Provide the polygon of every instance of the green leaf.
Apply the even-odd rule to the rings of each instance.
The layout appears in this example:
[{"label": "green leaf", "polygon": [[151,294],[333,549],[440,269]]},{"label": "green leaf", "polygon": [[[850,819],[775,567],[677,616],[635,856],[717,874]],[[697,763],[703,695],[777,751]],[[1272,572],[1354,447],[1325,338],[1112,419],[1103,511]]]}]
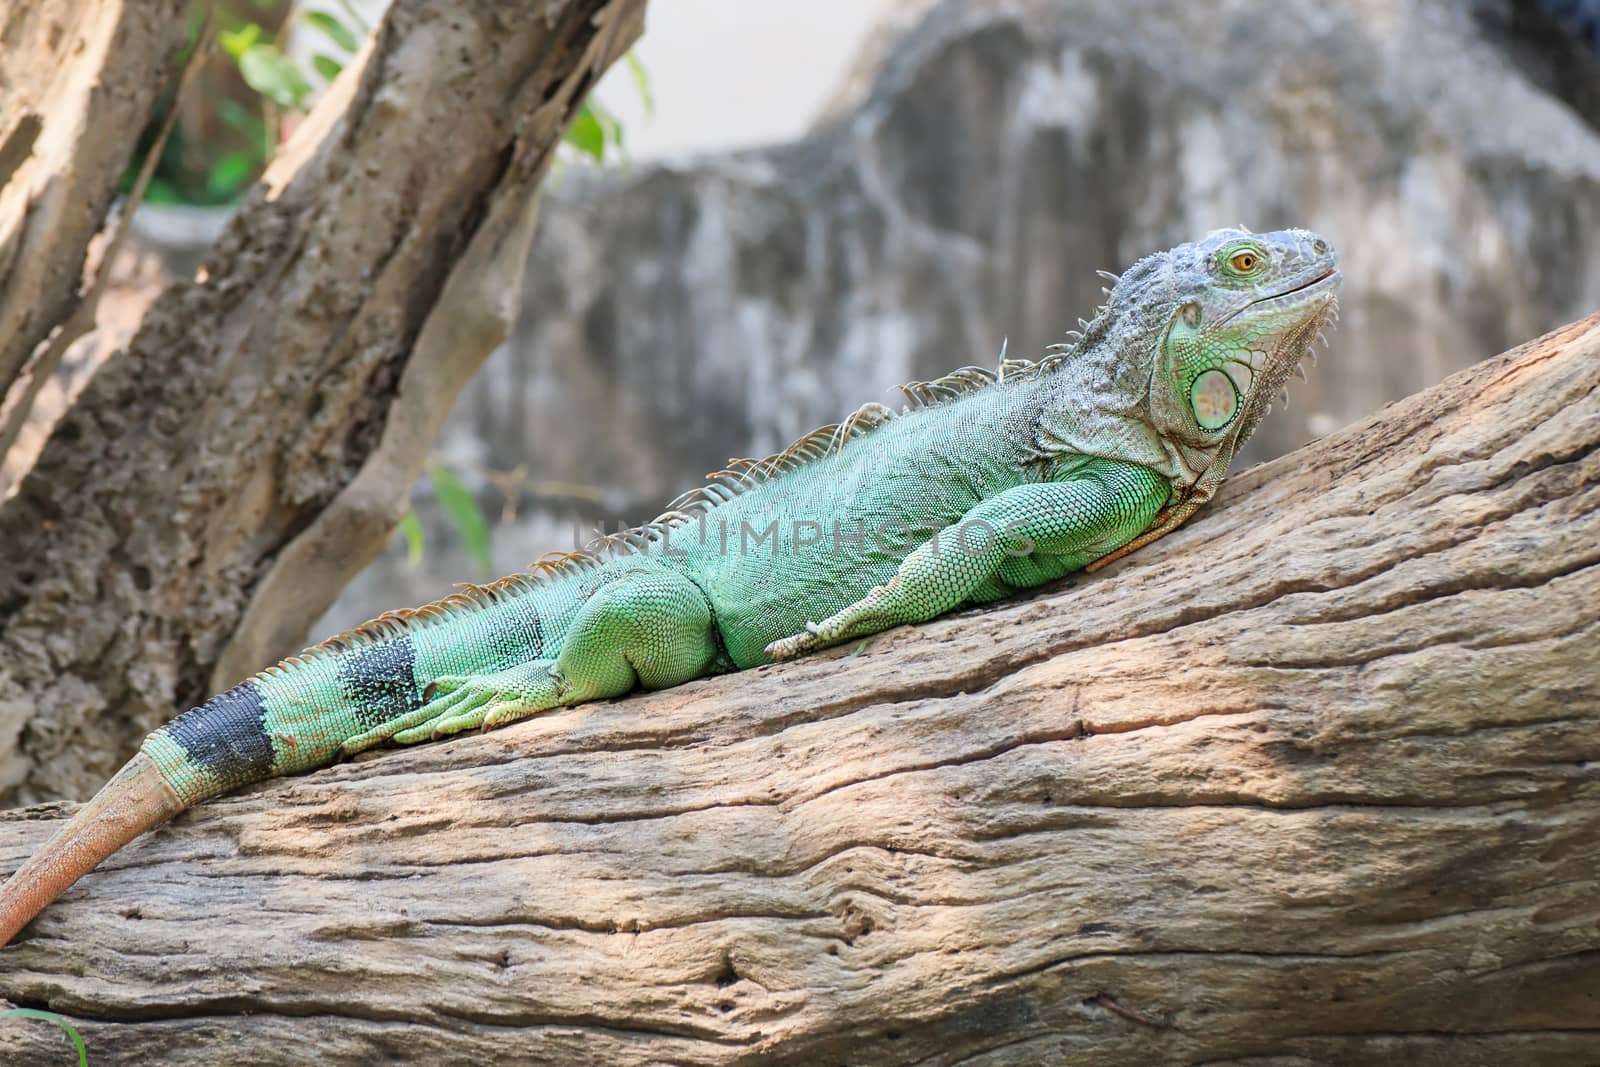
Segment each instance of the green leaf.
[{"label": "green leaf", "polygon": [[227,97],[222,97],[217,102],[218,115],[228,127],[253,140],[258,140],[265,132],[265,123],[261,117],[235,100]]},{"label": "green leaf", "polygon": [[335,16],[324,12],[310,11],[302,15],[303,20],[320,30],[337,46],[347,52],[354,53],[359,47],[359,40],[355,33]]},{"label": "green leaf", "polygon": [[620,119],[597,100],[590,102],[590,107],[601,126],[606,142],[621,150],[623,146],[623,129]]},{"label": "green leaf", "polygon": [[234,100],[224,97],[218,101],[218,113],[223,122],[233,130],[249,140],[262,167],[272,154],[273,147],[269,130],[262,116]]},{"label": "green leaf", "polygon": [[77,1051],[79,1067],[87,1067],[88,1061],[86,1046],[81,1036],[71,1024],[58,1014],[37,1009],[23,1008],[13,1008],[0,1014],[0,1019],[12,1016],[19,1016],[24,1018],[51,1022],[61,1027],[66,1033]]},{"label": "green leaf", "polygon": [[625,63],[640,97],[646,117],[653,117],[655,108],[655,102],[651,88],[648,73],[642,63],[633,51],[629,51],[624,58]]},{"label": "green leaf", "polygon": [[490,531],[488,522],[474,495],[451,471],[440,465],[434,465],[429,470],[439,505],[455,526],[462,537],[464,550],[468,556],[478,562],[486,574],[490,566],[489,553]]},{"label": "green leaf", "polygon": [[567,128],[564,139],[581,152],[591,157],[598,163],[603,163],[607,138],[604,126],[591,105],[586,102],[579,109]]},{"label": "green leaf", "polygon": [[312,57],[312,63],[317,72],[327,81],[332,82],[343,69],[343,64],[333,58],[323,54],[317,54]]},{"label": "green leaf", "polygon": [[218,34],[218,39],[225,52],[239,62],[247,52],[260,41],[263,31],[260,25],[253,23],[246,23],[237,30],[223,30]]},{"label": "green leaf", "polygon": [[248,85],[286,109],[299,110],[312,89],[296,65],[274,46],[266,44],[254,44],[237,59],[240,73]]},{"label": "green leaf", "polygon": [[424,547],[424,530],[416,513],[414,510],[407,513],[397,526],[397,531],[406,541],[408,566],[414,569],[422,562]]},{"label": "green leaf", "polygon": [[233,198],[254,178],[258,163],[256,156],[250,152],[236,151],[227,154],[216,161],[206,176],[206,191],[213,197],[224,200]]},{"label": "green leaf", "polygon": [[603,163],[608,147],[614,147],[620,150],[623,146],[623,129],[620,120],[599,102],[591,98],[583,102],[574,116],[564,136],[567,142],[584,154],[589,156],[597,163]]},{"label": "green leaf", "polygon": [[170,179],[154,175],[147,186],[144,198],[145,203],[162,204],[174,204],[183,202],[183,198],[176,186]]}]

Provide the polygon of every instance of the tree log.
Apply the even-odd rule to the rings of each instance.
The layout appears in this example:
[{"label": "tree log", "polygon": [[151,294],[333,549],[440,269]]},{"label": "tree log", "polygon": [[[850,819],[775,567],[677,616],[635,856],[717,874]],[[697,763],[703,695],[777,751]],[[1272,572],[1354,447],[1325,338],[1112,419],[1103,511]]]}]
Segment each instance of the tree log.
[{"label": "tree log", "polygon": [[[1470,370],[1292,455],[1241,474],[1195,522],[1108,572],[799,661],[551,715],[491,733],[371,757],[213,802],[129,847],[51,907],[0,958],[0,995],[63,1013],[83,1031],[95,1063],[368,1063],[392,1056],[426,1062],[1139,1064],[1228,1060],[1256,1063],[1575,1064],[1600,1060],[1600,314]],[[0,866],[15,867],[68,810],[44,806],[0,819]],[[11,1019],[0,1025],[0,1059],[67,1063],[54,1027]]]}]

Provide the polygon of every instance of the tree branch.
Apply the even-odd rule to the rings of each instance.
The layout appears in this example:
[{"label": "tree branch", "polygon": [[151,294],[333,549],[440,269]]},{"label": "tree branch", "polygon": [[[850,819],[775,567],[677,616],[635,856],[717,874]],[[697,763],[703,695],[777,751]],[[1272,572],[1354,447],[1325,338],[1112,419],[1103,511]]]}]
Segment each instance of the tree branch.
[{"label": "tree branch", "polygon": [[[19,438],[43,388],[57,370],[72,345],[95,329],[98,310],[113,270],[179,114],[179,107],[192,87],[193,80],[214,43],[215,26],[214,9],[208,5],[193,48],[178,79],[175,101],[148,149],[129,192],[124,199],[120,215],[101,254],[95,275],[67,316],[20,371],[10,393],[0,407],[0,461],[6,457]],[[0,477],[0,495],[8,488]]]},{"label": "tree branch", "polygon": [[[391,1055],[448,1063],[510,1058],[555,1063],[1156,1063],[1266,1058],[1276,1062],[1575,1063],[1600,1057],[1594,1007],[1600,980],[1600,454],[1600,315],[1473,369],[1280,461],[1241,474],[1193,524],[1102,574],[798,662],[554,714],[492,733],[371,757],[211,803],[133,845],[58,901],[0,956],[0,992],[13,1002],[63,1011],[83,1030],[95,1062],[365,1063]],[[66,811],[37,809],[0,819],[0,866],[18,864]],[[7,1021],[0,1029],[4,1058],[36,1062],[57,1039],[51,1029]]]},{"label": "tree branch", "polygon": [[519,270],[532,222],[530,205],[571,113],[600,72],[623,53],[641,29],[645,0],[551,0],[531,12],[487,0],[395,0],[363,61],[347,70],[240,208],[195,280],[174,285],[152,306],[128,349],[107,361],[58,425],[17,494],[0,506],[0,541],[22,565],[0,576],[0,795],[11,800],[86,794],[153,726],[223,685],[295,649],[348,576],[379,550],[401,514],[435,429],[461,385],[510,325],[515,296],[472,292],[472,269]]},{"label": "tree branch", "polygon": [[4,398],[35,351],[79,304],[84,259],[116,196],[125,168],[185,38],[184,5],[176,0],[83,0],[74,3],[16,0],[6,10],[7,47],[0,49],[0,398]]}]

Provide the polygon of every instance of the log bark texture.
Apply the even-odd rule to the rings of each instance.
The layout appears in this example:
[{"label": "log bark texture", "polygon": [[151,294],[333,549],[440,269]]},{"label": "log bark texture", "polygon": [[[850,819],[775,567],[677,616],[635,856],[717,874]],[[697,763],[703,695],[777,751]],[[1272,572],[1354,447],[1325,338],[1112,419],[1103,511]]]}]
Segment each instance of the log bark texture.
[{"label": "log bark texture", "polygon": [[[129,847],[45,912],[0,959],[0,995],[67,1014],[84,1032],[95,1063],[474,1062],[792,1064],[1237,1063],[1575,1064],[1600,1060],[1600,330],[1600,314],[1470,370],[1292,455],[1240,475],[1194,523],[1106,573],[792,663],[554,714],[485,735],[381,754],[216,801]],[[68,812],[44,806],[0,819],[0,866],[14,867]],[[48,1024],[0,1023],[0,1059],[39,1064],[67,1047]]]},{"label": "log bark texture", "polygon": [[552,0],[512,6],[494,0],[394,0],[376,34],[279,154],[194,278],[176,284],[153,304],[127,350],[110,357],[59,423],[15,496],[0,503],[0,803],[85,795],[126,758],[151,727],[296,649],[345,582],[381,549],[401,516],[439,425],[460,387],[513,325],[534,215],[534,199],[570,116],[593,82],[641,32],[645,0]]}]

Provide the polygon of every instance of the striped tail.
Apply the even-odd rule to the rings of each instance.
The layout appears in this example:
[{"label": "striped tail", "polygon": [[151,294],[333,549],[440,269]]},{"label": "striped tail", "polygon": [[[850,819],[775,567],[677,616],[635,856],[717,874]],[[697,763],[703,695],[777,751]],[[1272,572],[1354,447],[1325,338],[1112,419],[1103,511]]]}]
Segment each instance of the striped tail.
[{"label": "striped tail", "polygon": [[0,888],[0,946],[9,942],[22,927],[77,880],[138,835],[170,819],[187,806],[162,775],[153,760],[141,750],[42,848],[36,853]]},{"label": "striped tail", "polygon": [[[48,843],[0,887],[0,946],[5,944],[59,894],[129,841],[191,806],[244,785],[328,765],[345,753],[375,745],[432,714],[426,707],[428,681],[445,673],[472,673],[488,655],[521,661],[538,657],[541,648],[536,612],[513,598],[527,592],[559,599],[567,596],[548,577],[514,576],[485,587],[475,587],[414,611],[393,612],[278,663],[166,723],[147,737],[138,752]],[[452,635],[466,619],[466,633]],[[575,562],[566,569],[587,573]]]},{"label": "striped tail", "polygon": [[[288,660],[185,712],[147,736],[138,753],[35,855],[0,889],[0,946],[5,944],[42,909],[94,867],[136,837],[195,804],[253,782],[329,764],[337,758],[344,740],[421,702],[412,676],[410,639],[403,637],[350,649],[321,649],[313,658]],[[352,689],[366,701],[352,702]]]},{"label": "striped tail", "polygon": [[[0,945],[6,944],[35,915],[90,870],[134,838],[204,800],[274,776],[332,763],[343,740],[358,730],[361,712],[329,689],[339,680],[340,657],[335,654],[281,664],[185,712],[147,736],[139,752],[41,849],[0,888]],[[342,658],[372,668],[395,659],[393,648],[371,646]],[[412,702],[398,694],[378,714],[389,713]]]}]

